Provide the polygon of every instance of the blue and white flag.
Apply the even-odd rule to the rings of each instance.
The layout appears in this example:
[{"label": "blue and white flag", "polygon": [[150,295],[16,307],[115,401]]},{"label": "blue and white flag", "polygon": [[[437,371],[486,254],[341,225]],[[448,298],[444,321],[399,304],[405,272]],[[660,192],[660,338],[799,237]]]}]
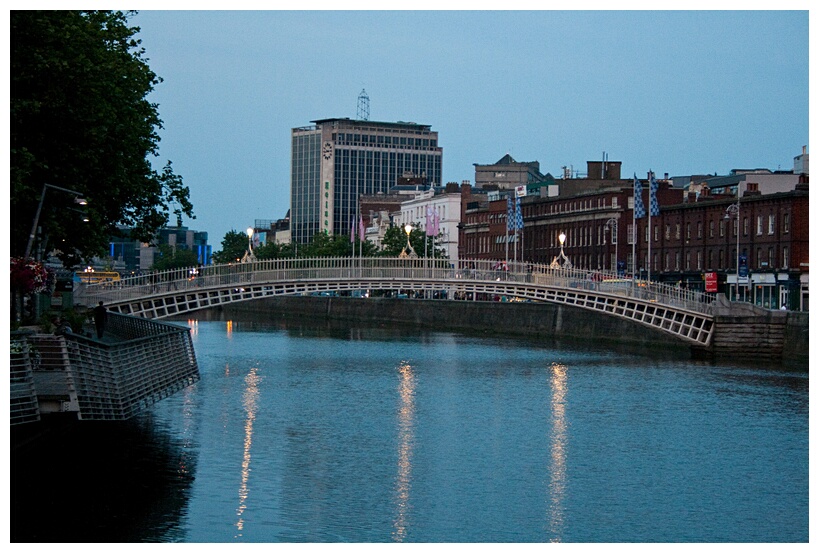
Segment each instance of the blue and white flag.
[{"label": "blue and white flag", "polygon": [[507,196],[507,230],[515,230],[515,215],[512,202],[511,197]]},{"label": "blue and white flag", "polygon": [[515,229],[523,229],[524,227],[522,214],[521,209],[520,199],[518,196],[515,203]]},{"label": "blue and white flag", "polygon": [[642,184],[637,178],[635,173],[634,178],[634,197],[633,202],[634,218],[638,219],[642,218],[646,216],[646,212],[644,206],[642,198]]},{"label": "blue and white flag", "polygon": [[650,203],[649,210],[650,216],[654,217],[659,216],[659,206],[657,198],[657,193],[659,185],[655,178],[652,172],[650,180],[650,191],[649,195]]}]

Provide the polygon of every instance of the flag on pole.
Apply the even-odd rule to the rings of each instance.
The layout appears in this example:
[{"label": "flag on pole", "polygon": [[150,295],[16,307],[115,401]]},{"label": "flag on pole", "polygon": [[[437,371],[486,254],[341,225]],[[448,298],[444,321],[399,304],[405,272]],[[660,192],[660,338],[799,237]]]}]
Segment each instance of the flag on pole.
[{"label": "flag on pole", "polygon": [[657,198],[657,193],[659,185],[655,178],[652,172],[650,180],[650,188],[649,199],[650,203],[649,210],[650,216],[654,217],[659,216],[659,206]]},{"label": "flag on pole", "polygon": [[513,208],[511,197],[507,197],[507,230],[513,230],[515,227],[515,214]]},{"label": "flag on pole", "polygon": [[521,209],[520,198],[517,196],[515,204],[515,229],[524,229],[523,220]]},{"label": "flag on pole", "polygon": [[430,234],[432,229],[431,230],[432,221],[431,223],[432,212],[431,208],[427,205],[425,216],[426,216],[425,223],[425,230],[428,235]]},{"label": "flag on pole", "polygon": [[437,208],[434,210],[433,219],[433,236],[437,236],[439,232],[440,228],[440,217]]},{"label": "flag on pole", "polygon": [[634,178],[634,192],[633,207],[634,219],[639,219],[645,217],[646,213],[642,198],[642,186],[641,182],[637,178],[635,173]]},{"label": "flag on pole", "polygon": [[359,236],[362,243],[365,239],[365,228],[363,220],[363,216],[359,216]]},{"label": "flag on pole", "polygon": [[355,229],[355,221],[354,219],[351,223],[350,238],[350,242],[354,244],[356,234]]}]

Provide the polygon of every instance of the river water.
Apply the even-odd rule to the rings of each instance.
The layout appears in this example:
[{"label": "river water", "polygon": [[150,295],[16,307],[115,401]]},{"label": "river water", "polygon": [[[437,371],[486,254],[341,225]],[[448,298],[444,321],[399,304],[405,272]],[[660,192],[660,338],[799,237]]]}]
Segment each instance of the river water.
[{"label": "river water", "polygon": [[697,362],[652,351],[616,351],[591,346],[399,328],[191,319],[192,335],[202,378],[197,384],[165,399],[134,420],[123,423],[77,422],[60,435],[12,454],[11,541],[104,542],[807,542],[809,501],[808,370]]}]

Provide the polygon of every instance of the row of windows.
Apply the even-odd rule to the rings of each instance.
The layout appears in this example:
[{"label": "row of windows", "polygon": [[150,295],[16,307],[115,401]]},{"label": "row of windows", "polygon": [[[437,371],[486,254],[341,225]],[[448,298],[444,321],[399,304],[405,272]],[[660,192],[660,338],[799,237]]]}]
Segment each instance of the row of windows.
[{"label": "row of windows", "polygon": [[[761,236],[765,234],[773,236],[776,232],[776,214],[769,214],[767,218],[763,215],[758,215],[756,219],[756,235]],[[724,237],[726,229],[726,220],[722,219],[716,224],[713,220],[709,221],[708,230],[708,238],[714,238],[718,228],[718,233],[719,237]],[[789,234],[790,230],[790,218],[788,213],[784,213],[782,220],[782,234]],[[750,228],[750,220],[746,216],[743,220],[743,236],[748,236]],[[696,223],[696,238],[699,239],[703,238],[703,223],[700,221]],[[679,222],[674,225],[674,239],[681,239],[681,226]],[[686,223],[685,234],[686,241],[692,238],[692,227],[691,223]],[[669,224],[665,224],[665,239],[670,239],[672,235],[672,226]],[[737,219],[732,219],[732,226],[733,228],[732,235],[736,237],[737,233]],[[658,242],[658,227],[654,226],[654,240]],[[645,230],[646,231],[645,241],[648,241],[648,226]]]},{"label": "row of windows", "polygon": [[[737,249],[732,249],[730,258],[726,260],[726,252],[722,250],[708,250],[707,255],[707,263],[704,264],[703,251],[686,252],[684,266],[682,262],[681,252],[669,253],[665,253],[663,270],[667,271],[694,270],[736,269],[737,255]],[[749,266],[758,269],[765,269],[769,268],[784,269],[790,268],[790,249],[783,245],[780,260],[776,259],[776,250],[773,246],[766,249],[758,248],[754,259],[748,259]],[[658,254],[653,254],[652,270],[658,270]],[[644,259],[644,264],[649,263],[647,254]],[[747,250],[743,250],[743,255],[747,255]]]},{"label": "row of windows", "polygon": [[408,147],[426,149],[437,148],[437,139],[421,138],[416,138],[404,136],[374,135],[348,133],[333,133],[332,138],[336,144],[349,145],[353,145],[393,147]]}]

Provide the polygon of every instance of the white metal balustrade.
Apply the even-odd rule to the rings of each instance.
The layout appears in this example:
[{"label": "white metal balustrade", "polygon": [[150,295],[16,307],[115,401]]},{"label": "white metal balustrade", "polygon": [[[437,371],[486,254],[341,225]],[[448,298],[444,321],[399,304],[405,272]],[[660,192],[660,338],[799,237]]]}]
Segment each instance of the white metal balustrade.
[{"label": "white metal balustrade", "polygon": [[275,296],[362,290],[446,291],[450,299],[459,293],[501,295],[529,300],[570,305],[630,320],[661,330],[698,345],[708,345],[713,331],[712,296],[666,284],[639,280],[622,279],[609,272],[549,267],[545,265],[511,263],[503,270],[497,262],[484,260],[411,259],[401,258],[313,258],[269,260],[168,271],[127,278],[115,283],[81,285],[75,292],[75,301],[91,306],[102,300],[112,311],[149,318],[161,318],[224,304]]}]

